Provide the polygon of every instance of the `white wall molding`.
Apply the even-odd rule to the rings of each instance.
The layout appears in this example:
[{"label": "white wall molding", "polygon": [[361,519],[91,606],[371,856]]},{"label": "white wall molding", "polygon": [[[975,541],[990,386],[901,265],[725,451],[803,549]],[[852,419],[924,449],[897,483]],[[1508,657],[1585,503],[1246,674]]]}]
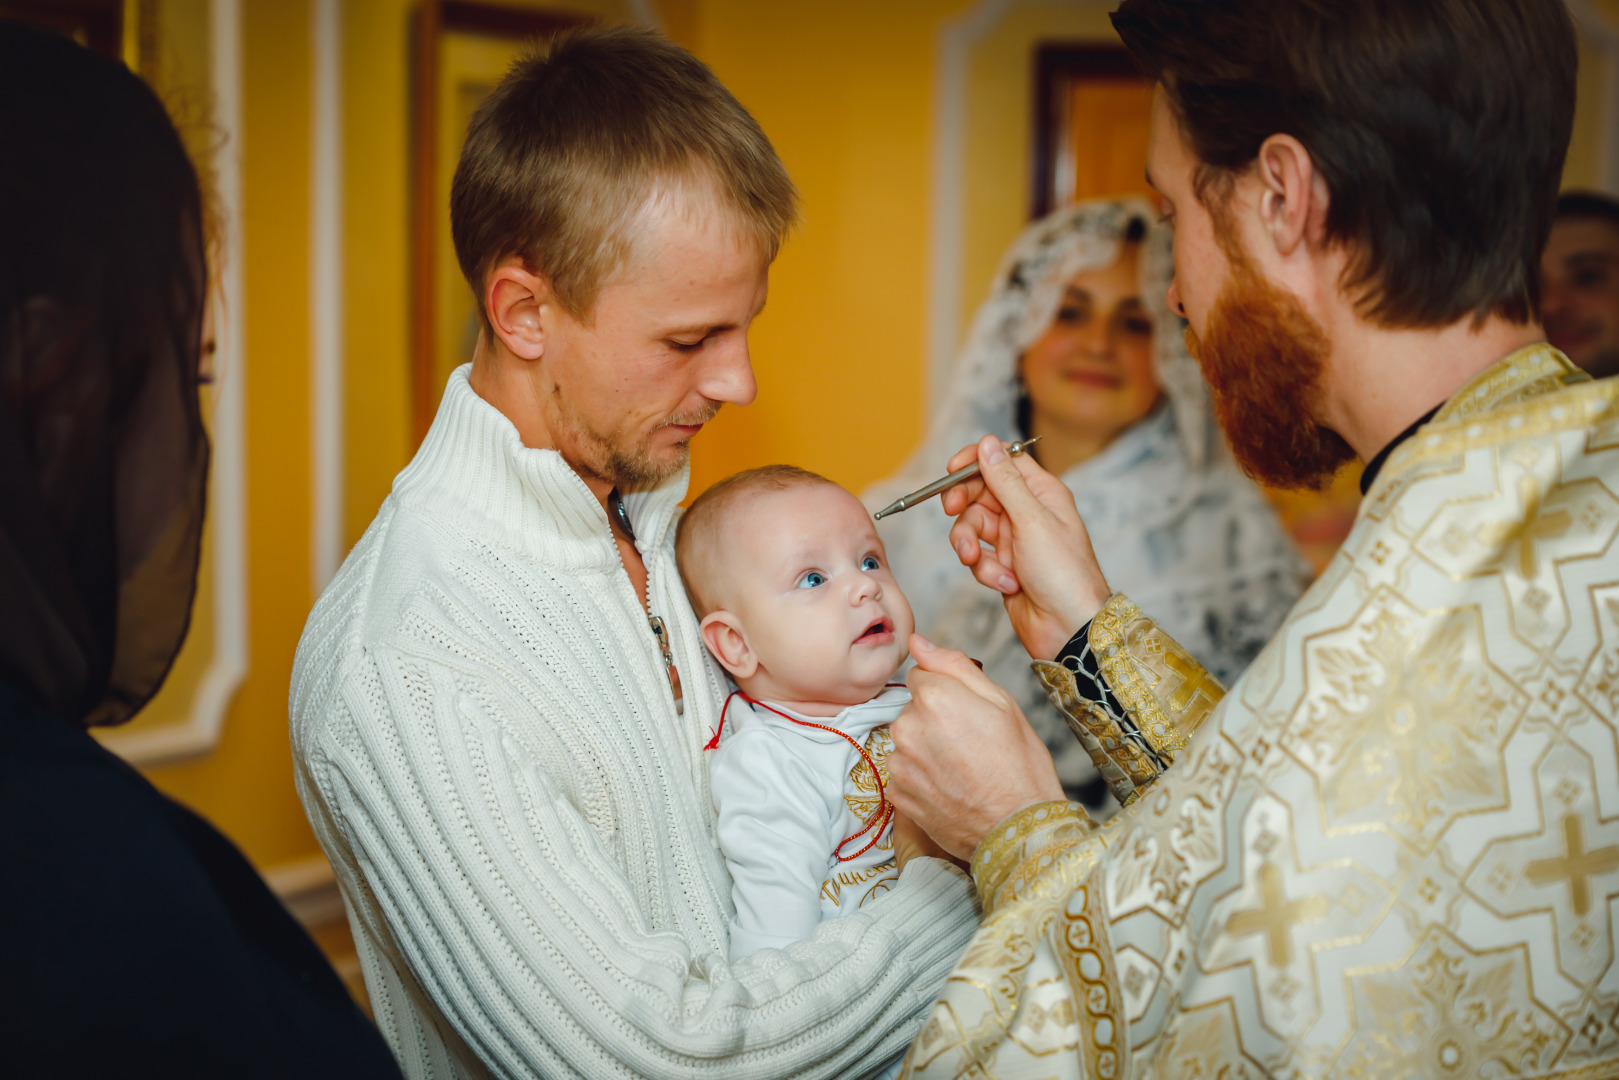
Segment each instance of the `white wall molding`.
[{"label": "white wall molding", "polygon": [[[973,49],[999,26],[1014,7],[1035,0],[982,0],[945,23],[938,32],[934,84],[932,184],[927,321],[928,415],[932,415],[941,389],[949,377],[958,346],[965,250],[966,181],[968,108],[967,95]],[[1068,0],[1075,6],[1116,6],[1117,0]]]},{"label": "white wall molding", "polygon": [[964,258],[967,91],[972,47],[1002,20],[1016,0],[982,0],[946,23],[938,32],[935,66],[932,179],[933,183],[930,230],[928,319],[928,416],[934,412],[939,392],[948,377],[957,345]]},{"label": "white wall molding", "polygon": [[1587,43],[1603,53],[1602,94],[1599,116],[1599,139],[1597,149],[1598,187],[1609,194],[1619,196],[1619,21],[1599,8],[1592,0],[1568,0],[1568,7],[1577,28]]},{"label": "white wall molding", "polygon": [[248,667],[248,599],[246,577],[245,496],[245,378],[241,196],[242,113],[241,0],[210,0],[210,69],[214,129],[223,137],[213,165],[226,254],[218,273],[215,319],[216,349],[209,508],[213,569],[211,580],[215,637],[210,664],[199,681],[185,722],[140,730],[117,730],[102,736],[105,745],[136,765],[143,765],[205,753],[217,743],[227,709]]},{"label": "white wall molding", "polygon": [[334,575],[346,553],[344,512],[345,494],[345,445],[344,268],[342,42],[343,0],[313,0],[311,7],[312,73],[310,259],[312,486],[312,587],[317,597]]}]

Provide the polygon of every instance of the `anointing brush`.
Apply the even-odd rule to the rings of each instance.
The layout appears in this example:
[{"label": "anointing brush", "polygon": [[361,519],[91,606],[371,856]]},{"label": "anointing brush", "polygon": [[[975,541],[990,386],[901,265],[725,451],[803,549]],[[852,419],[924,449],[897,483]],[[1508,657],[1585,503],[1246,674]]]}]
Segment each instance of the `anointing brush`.
[{"label": "anointing brush", "polygon": [[[981,471],[980,463],[974,462],[898,499],[875,514],[874,519],[881,519],[886,516],[906,510],[939,494],[949,488],[979,475]],[[1005,445],[1006,452],[1013,456],[1022,454],[1039,441],[1039,436]]]}]

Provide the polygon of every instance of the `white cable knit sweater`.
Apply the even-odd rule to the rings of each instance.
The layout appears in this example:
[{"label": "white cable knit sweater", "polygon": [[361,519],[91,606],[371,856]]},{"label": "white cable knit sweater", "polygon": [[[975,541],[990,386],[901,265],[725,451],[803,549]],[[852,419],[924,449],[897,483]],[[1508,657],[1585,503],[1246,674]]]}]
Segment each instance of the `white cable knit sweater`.
[{"label": "white cable knit sweater", "polygon": [[377,1020],[409,1077],[856,1077],[877,1071],[907,1044],[977,924],[964,875],[936,859],[913,860],[892,893],[853,915],[823,923],[809,941],[728,964],[729,878],[717,847],[703,751],[723,701],[723,681],[705,652],[674,564],[671,526],[685,478],[624,498],[648,568],[651,611],[664,619],[684,685],[685,716],[677,716],[658,645],[619,558],[600,505],[557,453],[523,448],[512,424],[470,390],[465,366],[453,375],[426,441],[308,619],[291,678],[291,729],[300,795],[344,893]]}]

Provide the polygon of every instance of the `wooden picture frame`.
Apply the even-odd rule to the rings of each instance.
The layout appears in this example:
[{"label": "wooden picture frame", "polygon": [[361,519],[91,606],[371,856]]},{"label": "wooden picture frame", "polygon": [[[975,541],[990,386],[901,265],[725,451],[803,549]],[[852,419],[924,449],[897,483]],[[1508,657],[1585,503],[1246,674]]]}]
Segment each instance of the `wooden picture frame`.
[{"label": "wooden picture frame", "polygon": [[[1137,102],[1143,94],[1150,98],[1151,86],[1123,47],[1090,43],[1050,42],[1037,45],[1034,66],[1034,101],[1029,203],[1031,220],[1040,218],[1073,199],[1073,118],[1071,111],[1076,89],[1087,85],[1118,90]],[[1126,189],[1083,191],[1081,197],[1148,193],[1143,176]],[[1146,165],[1142,143],[1142,169]]]},{"label": "wooden picture frame", "polygon": [[454,255],[446,250],[448,189],[443,180],[446,143],[459,144],[460,132],[452,140],[444,125],[452,120],[441,107],[445,44],[450,35],[467,35],[509,43],[514,49],[591,20],[574,13],[540,10],[465,0],[423,0],[416,12],[414,29],[412,103],[413,126],[411,211],[412,395],[414,439],[419,444],[432,421],[445,376],[441,335],[441,301],[447,275],[444,260]]}]

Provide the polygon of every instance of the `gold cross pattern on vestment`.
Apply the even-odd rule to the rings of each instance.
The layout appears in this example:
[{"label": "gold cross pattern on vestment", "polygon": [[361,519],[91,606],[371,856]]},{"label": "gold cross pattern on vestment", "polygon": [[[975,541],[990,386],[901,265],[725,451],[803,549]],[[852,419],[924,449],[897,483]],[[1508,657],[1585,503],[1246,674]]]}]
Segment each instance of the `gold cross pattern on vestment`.
[{"label": "gold cross pattern on vestment", "polygon": [[1261,907],[1236,911],[1226,921],[1226,932],[1241,937],[1262,933],[1266,935],[1270,961],[1274,967],[1286,967],[1291,960],[1290,931],[1293,925],[1319,921],[1325,917],[1330,907],[1328,898],[1317,895],[1286,901],[1281,869],[1273,862],[1266,862],[1259,868],[1259,880],[1261,895]]},{"label": "gold cross pattern on vestment", "polygon": [[1565,856],[1532,861],[1527,868],[1527,877],[1533,885],[1542,886],[1564,881],[1569,885],[1574,914],[1582,918],[1591,908],[1590,878],[1595,875],[1609,873],[1619,868],[1619,846],[1609,846],[1590,851],[1585,850],[1582,821],[1576,814],[1569,814],[1562,819],[1565,838]]},{"label": "gold cross pattern on vestment", "polygon": [[1212,702],[1218,700],[1216,692],[1218,685],[1211,675],[1196,662],[1166,650],[1162,660],[1173,672],[1181,677],[1183,682],[1168,699],[1167,706],[1172,711],[1182,711],[1191,705],[1197,694],[1201,693]]},{"label": "gold cross pattern on vestment", "polygon": [[1542,497],[1538,480],[1527,474],[1519,477],[1518,488],[1523,508],[1522,516],[1515,520],[1488,524],[1478,527],[1478,537],[1482,542],[1504,548],[1517,543],[1520,575],[1528,581],[1538,575],[1538,555],[1537,542],[1562,538],[1573,524],[1569,511],[1561,509],[1542,514]]}]

